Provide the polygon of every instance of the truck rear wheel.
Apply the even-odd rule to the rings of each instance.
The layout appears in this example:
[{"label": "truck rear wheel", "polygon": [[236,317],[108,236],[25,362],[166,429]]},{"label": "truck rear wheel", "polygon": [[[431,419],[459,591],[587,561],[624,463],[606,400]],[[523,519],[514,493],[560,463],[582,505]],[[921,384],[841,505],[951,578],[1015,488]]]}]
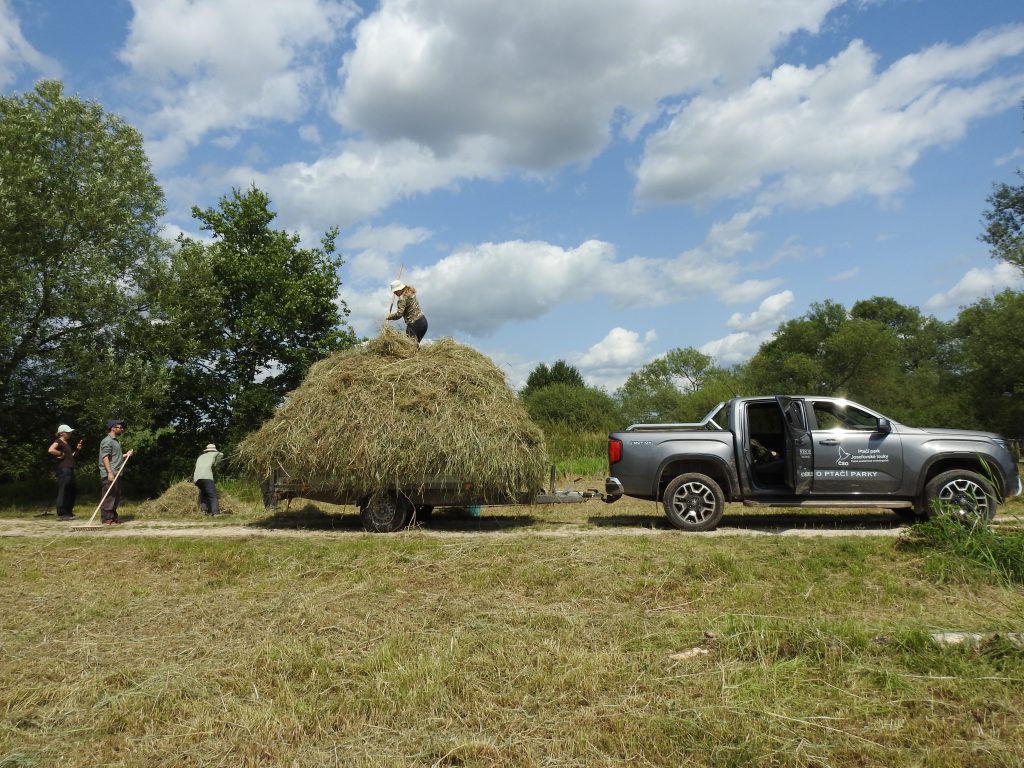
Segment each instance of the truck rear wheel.
[{"label": "truck rear wheel", "polygon": [[663,497],[663,505],[667,516],[674,527],[687,531],[706,531],[715,529],[724,514],[724,495],[719,485],[708,476],[698,473],[687,473],[674,478],[666,488]]},{"label": "truck rear wheel", "polygon": [[406,526],[412,514],[413,506],[405,497],[395,493],[387,493],[369,498],[360,508],[360,519],[365,530],[373,532],[396,532]]},{"label": "truck rear wheel", "polygon": [[996,512],[997,504],[996,494],[990,482],[977,473],[966,470],[952,470],[937,475],[928,482],[925,488],[925,514],[930,517],[939,514],[947,514],[959,519],[966,523],[987,522],[993,518]]}]

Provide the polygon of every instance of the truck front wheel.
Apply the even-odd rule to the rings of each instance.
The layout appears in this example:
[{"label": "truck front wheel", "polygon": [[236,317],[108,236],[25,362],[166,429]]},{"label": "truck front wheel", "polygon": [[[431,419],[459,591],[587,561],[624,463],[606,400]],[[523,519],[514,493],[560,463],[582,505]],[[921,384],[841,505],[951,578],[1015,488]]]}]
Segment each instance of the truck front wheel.
[{"label": "truck front wheel", "polygon": [[937,475],[928,482],[925,488],[925,514],[930,517],[939,514],[948,514],[967,523],[980,522],[987,522],[993,518],[996,512],[997,498],[991,483],[979,474],[966,470],[952,470]]},{"label": "truck front wheel", "polygon": [[708,476],[698,473],[687,473],[674,478],[666,488],[663,497],[663,503],[666,514],[673,526],[682,530],[695,532],[713,530],[720,521],[724,513],[724,495],[719,485]]},{"label": "truck front wheel", "polygon": [[413,508],[411,503],[405,497],[395,493],[386,493],[368,499],[360,508],[360,518],[365,530],[384,533],[395,532],[403,528],[408,522],[412,514]]}]

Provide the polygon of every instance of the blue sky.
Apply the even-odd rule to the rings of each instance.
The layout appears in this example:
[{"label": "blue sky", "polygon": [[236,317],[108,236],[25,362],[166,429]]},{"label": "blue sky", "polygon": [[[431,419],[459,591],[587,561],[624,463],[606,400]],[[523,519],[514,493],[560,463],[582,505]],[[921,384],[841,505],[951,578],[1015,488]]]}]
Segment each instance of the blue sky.
[{"label": "blue sky", "polygon": [[695,346],[725,365],[746,360],[782,322],[829,298],[846,304],[882,294],[946,320],[960,307],[1022,282],[1020,273],[994,260],[977,237],[992,182],[1014,182],[1024,154],[1024,11],[1019,0],[550,0],[384,0],[378,3],[343,0],[0,0],[0,87],[6,93],[28,91],[40,77],[60,77],[70,93],[98,101],[142,130],[154,170],[167,196],[166,233],[198,235],[189,210],[254,183],[272,197],[279,225],[315,244],[332,224],[341,227],[342,291],[357,332],[374,334],[390,302],[387,285],[402,265],[403,279],[417,286],[433,337],[452,336],[492,357],[517,387],[538,363],[566,359],[592,384],[614,390],[630,373],[673,347]]}]

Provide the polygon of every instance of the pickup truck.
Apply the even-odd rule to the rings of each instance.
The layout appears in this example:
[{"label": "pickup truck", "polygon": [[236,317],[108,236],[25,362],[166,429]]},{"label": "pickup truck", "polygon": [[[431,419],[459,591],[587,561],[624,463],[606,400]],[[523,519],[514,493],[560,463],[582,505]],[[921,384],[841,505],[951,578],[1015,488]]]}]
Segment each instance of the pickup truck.
[{"label": "pickup truck", "polygon": [[1018,467],[1005,439],[991,432],[909,427],[854,402],[833,396],[779,396],[738,397],[718,405],[698,424],[637,424],[608,436],[609,476],[605,481],[606,501],[613,502],[623,495],[662,502],[667,517],[674,527],[688,531],[710,531],[720,523],[726,502],[740,502],[748,506],[813,507],[882,507],[910,517],[948,511],[968,520],[991,520],[999,500],[1023,492]]}]

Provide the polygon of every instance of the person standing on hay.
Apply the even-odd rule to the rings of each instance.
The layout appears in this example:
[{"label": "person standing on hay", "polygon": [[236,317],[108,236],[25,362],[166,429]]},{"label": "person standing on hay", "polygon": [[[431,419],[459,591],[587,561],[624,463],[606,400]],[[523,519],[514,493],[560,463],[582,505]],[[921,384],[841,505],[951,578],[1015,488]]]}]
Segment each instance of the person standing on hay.
[{"label": "person standing on hay", "polygon": [[76,498],[76,481],[75,476],[76,458],[83,446],[84,441],[79,439],[75,447],[71,448],[70,441],[73,428],[63,423],[57,429],[57,436],[48,448],[48,452],[56,461],[55,471],[57,479],[58,489],[56,500],[57,519],[63,521],[74,519],[73,510]]},{"label": "person standing on hay", "polygon": [[132,449],[124,453],[119,440],[125,429],[125,421],[121,419],[110,419],[106,425],[109,431],[108,435],[101,441],[99,451],[99,466],[101,482],[101,520],[103,524],[120,524],[117,510],[122,496],[119,474],[125,462],[133,453]]},{"label": "person standing on hay", "polygon": [[215,444],[209,443],[196,462],[194,471],[193,480],[199,491],[199,502],[201,510],[206,514],[213,516],[220,516],[219,501],[219,495],[213,478],[213,467],[223,459],[223,454],[217,450]]},{"label": "person standing on hay", "polygon": [[416,290],[413,286],[404,284],[399,280],[393,280],[390,285],[392,293],[399,298],[396,311],[387,315],[387,321],[403,318],[406,323],[406,335],[416,339],[418,344],[423,338],[428,328],[427,320],[420,307],[416,294]]}]

